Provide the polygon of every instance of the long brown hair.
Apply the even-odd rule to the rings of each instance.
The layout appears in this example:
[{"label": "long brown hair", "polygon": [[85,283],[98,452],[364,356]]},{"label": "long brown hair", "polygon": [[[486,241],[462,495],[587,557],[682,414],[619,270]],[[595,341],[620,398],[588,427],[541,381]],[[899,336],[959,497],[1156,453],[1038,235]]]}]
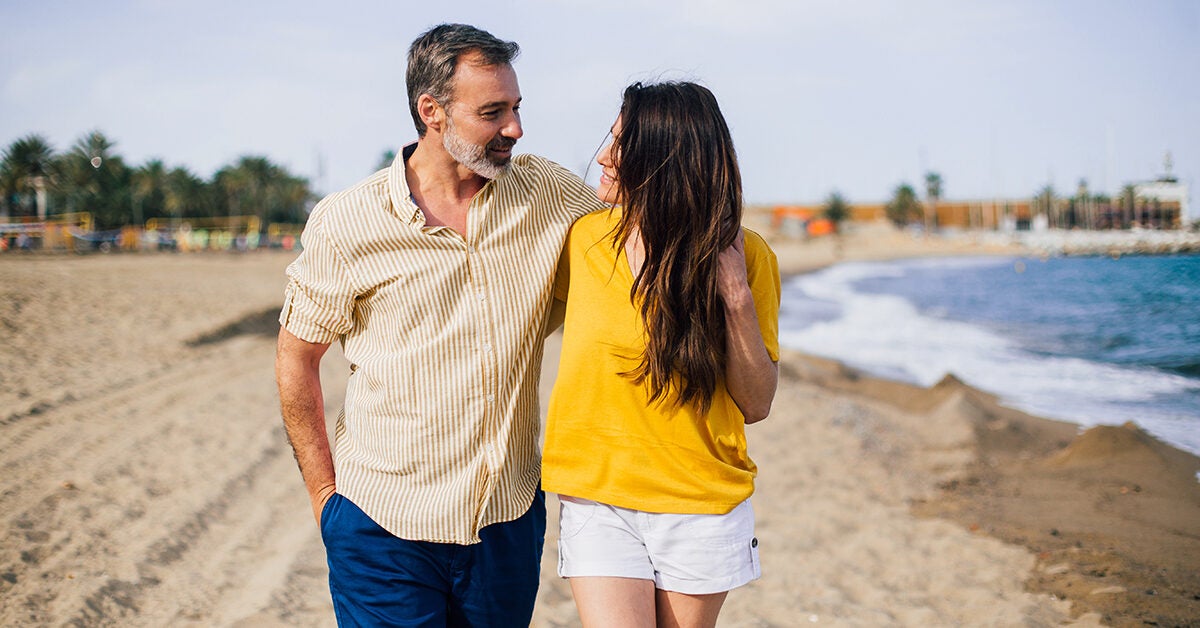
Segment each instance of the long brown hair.
[{"label": "long brown hair", "polygon": [[639,366],[623,374],[649,386],[651,402],[675,398],[680,405],[692,403],[704,414],[709,409],[718,379],[724,376],[726,337],[723,304],[717,289],[718,255],[735,241],[742,218],[742,184],[731,135],[713,94],[705,87],[687,81],[630,85],[624,92],[619,133],[614,139],[616,182],[623,213],[612,235],[615,246],[623,247],[636,227],[645,250],[645,260],[633,283],[630,300],[639,304],[647,341]]}]

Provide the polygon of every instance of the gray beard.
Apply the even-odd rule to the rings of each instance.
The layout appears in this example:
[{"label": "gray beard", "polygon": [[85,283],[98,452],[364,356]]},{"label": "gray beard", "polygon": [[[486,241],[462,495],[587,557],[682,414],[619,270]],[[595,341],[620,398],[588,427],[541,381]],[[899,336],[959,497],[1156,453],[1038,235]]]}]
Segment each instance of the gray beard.
[{"label": "gray beard", "polygon": [[478,175],[489,180],[498,178],[509,170],[511,160],[507,158],[501,163],[497,163],[488,157],[485,146],[471,144],[457,135],[452,122],[448,116],[447,132],[443,136],[443,145],[445,149],[457,162]]}]

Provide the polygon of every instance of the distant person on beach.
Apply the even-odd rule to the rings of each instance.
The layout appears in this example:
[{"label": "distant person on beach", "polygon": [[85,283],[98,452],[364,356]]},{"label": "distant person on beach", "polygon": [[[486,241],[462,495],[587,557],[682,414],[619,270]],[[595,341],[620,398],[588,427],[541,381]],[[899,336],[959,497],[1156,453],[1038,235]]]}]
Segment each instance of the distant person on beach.
[{"label": "distant person on beach", "polygon": [[[410,46],[406,76],[410,111],[419,136],[386,169],[320,202],[309,217],[302,238],[303,251],[289,267],[276,364],[283,419],[326,546],[334,611],[340,625],[528,626],[536,597],[545,527],[545,499],[539,488],[538,391],[544,329],[557,258],[572,221],[603,206],[581,179],[542,157],[511,154],[522,133],[519,87],[512,63],[520,48],[471,26],[444,23],[423,33]],[[319,370],[322,355],[337,340],[350,364],[349,381],[332,448],[327,437]]]},{"label": "distant person on beach", "polygon": [[766,418],[777,387],[780,281],[776,257],[759,235],[741,227],[742,195],[740,174],[729,130],[711,91],[693,83],[668,83],[628,86],[612,132],[613,139],[596,160],[603,168],[596,196],[613,207],[584,217],[572,227],[559,267],[554,297],[565,304],[562,353],[550,405],[543,463],[543,488],[560,495],[561,513],[559,576],[568,577],[584,626],[714,626],[727,592],[760,576],[751,502],[756,466],[747,454],[745,425]]}]

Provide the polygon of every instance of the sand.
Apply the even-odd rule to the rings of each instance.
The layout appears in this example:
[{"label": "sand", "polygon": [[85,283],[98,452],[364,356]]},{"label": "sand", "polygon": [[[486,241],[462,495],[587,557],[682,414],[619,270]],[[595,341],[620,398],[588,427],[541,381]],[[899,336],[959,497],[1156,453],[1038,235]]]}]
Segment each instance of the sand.
[{"label": "sand", "polygon": [[[321,542],[280,424],[272,370],[276,313],[289,253],[258,252],[249,254],[169,254],[70,256],[0,255],[0,470],[0,626],[333,626]],[[833,362],[787,351],[780,390],[770,419],[750,428],[751,452],[761,468],[755,503],[764,578],[729,595],[720,626],[875,625],[983,625],[1006,626],[1198,624],[1200,500],[1194,475],[1199,462],[1132,429],[1114,428],[1078,434],[1076,427],[1015,413],[953,379],[928,390],[875,380]],[[879,259],[897,256],[1013,252],[1006,247],[968,239],[941,242],[878,230],[817,242],[773,241],[785,272],[801,272],[841,259]],[[568,587],[554,575],[556,505],[553,499],[535,626],[578,626]],[[322,364],[329,413],[341,403],[345,366],[337,352]],[[558,340],[550,338],[542,390],[548,392]]]}]

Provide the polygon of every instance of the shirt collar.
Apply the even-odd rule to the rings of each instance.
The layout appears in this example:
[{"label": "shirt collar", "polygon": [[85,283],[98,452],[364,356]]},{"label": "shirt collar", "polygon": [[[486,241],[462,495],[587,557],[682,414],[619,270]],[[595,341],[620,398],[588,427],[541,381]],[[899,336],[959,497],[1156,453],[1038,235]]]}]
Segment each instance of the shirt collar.
[{"label": "shirt collar", "polygon": [[412,155],[417,146],[417,142],[412,142],[402,148],[400,153],[393,161],[388,173],[388,182],[390,198],[393,209],[397,216],[411,224],[419,225],[424,223],[424,217],[420,209],[414,201],[406,179],[405,171],[407,159]]}]

